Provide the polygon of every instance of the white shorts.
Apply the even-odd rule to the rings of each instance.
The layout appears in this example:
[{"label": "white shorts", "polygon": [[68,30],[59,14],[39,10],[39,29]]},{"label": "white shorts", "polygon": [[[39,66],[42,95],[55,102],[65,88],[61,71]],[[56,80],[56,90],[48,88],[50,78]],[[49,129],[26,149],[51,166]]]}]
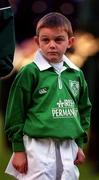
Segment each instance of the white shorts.
[{"label": "white shorts", "polygon": [[29,137],[25,135],[24,138],[24,142],[26,150],[28,162],[28,170],[27,174],[22,174],[20,173],[13,167],[12,162],[13,154],[5,171],[5,172],[15,177],[16,179],[21,180],[78,180],[79,178],[79,171],[77,167],[77,166],[74,165],[74,161],[76,158],[78,150],[78,147],[74,140],[68,140],[62,141],[50,139],[37,139],[29,138]]}]

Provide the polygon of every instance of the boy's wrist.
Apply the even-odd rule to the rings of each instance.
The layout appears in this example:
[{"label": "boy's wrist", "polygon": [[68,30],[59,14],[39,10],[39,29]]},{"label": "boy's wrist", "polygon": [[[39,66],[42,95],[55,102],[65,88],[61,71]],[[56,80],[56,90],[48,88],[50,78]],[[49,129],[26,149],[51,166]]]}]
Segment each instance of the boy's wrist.
[{"label": "boy's wrist", "polygon": [[12,146],[13,152],[24,152],[25,150],[24,143],[22,142],[12,142]]},{"label": "boy's wrist", "polygon": [[10,4],[8,0],[0,0],[0,8],[4,8],[10,6]]}]

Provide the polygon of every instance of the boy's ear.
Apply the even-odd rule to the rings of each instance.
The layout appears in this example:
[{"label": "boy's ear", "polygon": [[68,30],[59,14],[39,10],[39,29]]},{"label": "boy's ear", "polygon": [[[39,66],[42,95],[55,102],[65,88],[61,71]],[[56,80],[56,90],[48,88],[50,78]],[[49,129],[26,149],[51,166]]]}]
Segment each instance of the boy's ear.
[{"label": "boy's ear", "polygon": [[34,36],[34,40],[37,44],[39,47],[39,40],[38,36]]},{"label": "boy's ear", "polygon": [[74,44],[75,38],[76,37],[70,37],[68,41],[68,48],[69,48]]}]

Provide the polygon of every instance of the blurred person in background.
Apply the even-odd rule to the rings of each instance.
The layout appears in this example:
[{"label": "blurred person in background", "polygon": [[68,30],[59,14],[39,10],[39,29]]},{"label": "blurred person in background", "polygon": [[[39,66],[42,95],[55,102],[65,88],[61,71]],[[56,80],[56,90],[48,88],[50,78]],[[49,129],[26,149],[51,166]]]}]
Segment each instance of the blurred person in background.
[{"label": "blurred person in background", "polygon": [[12,71],[13,67],[14,50],[15,48],[15,38],[14,29],[13,14],[10,4],[8,0],[0,0],[0,77],[4,77],[10,73]]}]

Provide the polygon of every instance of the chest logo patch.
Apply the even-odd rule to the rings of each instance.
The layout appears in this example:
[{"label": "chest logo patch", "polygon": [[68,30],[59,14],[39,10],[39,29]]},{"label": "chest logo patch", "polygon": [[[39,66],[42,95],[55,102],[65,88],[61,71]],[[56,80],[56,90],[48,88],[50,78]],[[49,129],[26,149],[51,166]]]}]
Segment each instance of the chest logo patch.
[{"label": "chest logo patch", "polygon": [[69,84],[71,92],[72,92],[75,97],[79,94],[79,83],[80,82],[76,81],[69,80]]},{"label": "chest logo patch", "polygon": [[58,103],[57,101],[55,106],[56,107],[52,108],[52,116],[54,119],[59,118],[66,118],[64,119],[69,118],[77,118],[78,112],[78,110],[75,106],[75,104],[73,100],[71,99],[65,99],[63,100],[59,99]]}]

